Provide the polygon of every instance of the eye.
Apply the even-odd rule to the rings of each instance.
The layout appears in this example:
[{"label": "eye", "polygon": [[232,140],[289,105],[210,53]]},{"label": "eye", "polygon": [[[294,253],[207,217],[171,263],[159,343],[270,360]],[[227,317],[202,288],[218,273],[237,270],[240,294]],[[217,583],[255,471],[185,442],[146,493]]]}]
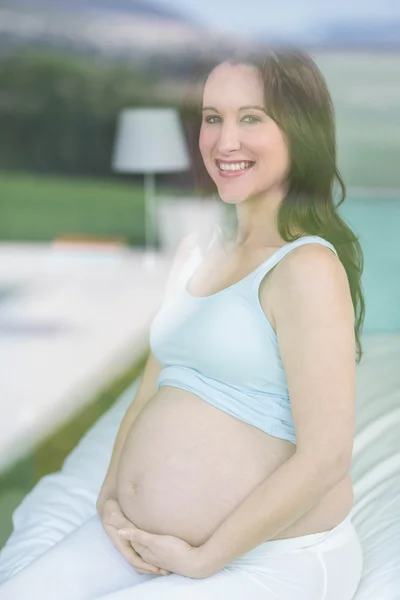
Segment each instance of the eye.
[{"label": "eye", "polygon": [[[261,119],[258,117],[251,115],[247,115],[243,117],[242,121],[244,121],[245,119],[249,119],[251,120],[246,122],[251,123],[261,122]],[[211,116],[206,117],[205,121],[208,123],[212,124],[216,122],[212,119],[220,119],[220,117],[213,115]]]},{"label": "eye", "polygon": [[214,121],[212,121],[212,119],[216,119],[220,118],[214,115],[212,116],[206,117],[206,119],[205,119],[207,123],[214,123]]},{"label": "eye", "polygon": [[261,121],[259,117],[254,116],[250,115],[245,115],[247,116],[243,117],[243,121],[245,119],[253,119],[253,121],[249,121],[250,123],[259,122]]}]

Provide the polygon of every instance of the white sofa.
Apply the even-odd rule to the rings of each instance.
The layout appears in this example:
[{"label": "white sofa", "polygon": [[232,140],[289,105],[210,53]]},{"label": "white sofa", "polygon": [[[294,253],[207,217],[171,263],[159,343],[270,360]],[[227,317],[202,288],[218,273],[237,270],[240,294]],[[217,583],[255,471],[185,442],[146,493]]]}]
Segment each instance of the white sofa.
[{"label": "white sofa", "polygon": [[[364,550],[364,572],[355,600],[399,600],[400,596],[400,346],[400,334],[369,335],[363,337],[365,357],[357,369],[357,417],[352,469],[355,497],[352,513],[352,520],[361,538]],[[0,554],[0,583],[24,567],[95,513],[95,501],[106,470],[119,424],[137,389],[140,378],[127,389],[117,402],[88,432],[67,458],[61,471],[44,477],[24,499],[13,515],[14,531]]]}]

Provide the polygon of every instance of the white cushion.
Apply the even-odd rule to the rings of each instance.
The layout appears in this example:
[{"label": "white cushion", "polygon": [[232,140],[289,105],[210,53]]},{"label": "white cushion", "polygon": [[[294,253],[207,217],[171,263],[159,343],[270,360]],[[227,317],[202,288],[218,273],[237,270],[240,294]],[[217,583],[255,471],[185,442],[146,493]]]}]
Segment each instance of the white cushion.
[{"label": "white cushion", "polygon": [[43,477],[25,497],[13,514],[13,532],[0,553],[0,583],[16,573],[96,513],[96,499],[108,466],[114,442],[121,420],[133,398],[141,378],[140,376],[121,396],[118,400],[89,430],[66,459],[60,471]]},{"label": "white cushion", "polygon": [[357,409],[356,432],[351,471],[354,487],[355,500],[352,512],[352,520],[361,539],[364,552],[364,566],[363,577],[354,600],[398,600],[400,592],[400,389],[400,334],[366,335],[363,340],[365,357],[357,368]]},{"label": "white cushion", "polygon": [[[363,342],[365,357],[357,369],[357,417],[352,469],[355,498],[352,514],[352,520],[360,536],[364,551],[364,573],[354,600],[398,600],[400,587],[400,438],[398,434],[400,422],[400,334],[364,335]],[[0,582],[13,575],[95,513],[95,502],[108,465],[119,424],[137,389],[140,377],[121,397],[118,401],[88,432],[67,458],[60,472],[44,477],[26,497],[13,514],[14,531],[0,554]]]}]

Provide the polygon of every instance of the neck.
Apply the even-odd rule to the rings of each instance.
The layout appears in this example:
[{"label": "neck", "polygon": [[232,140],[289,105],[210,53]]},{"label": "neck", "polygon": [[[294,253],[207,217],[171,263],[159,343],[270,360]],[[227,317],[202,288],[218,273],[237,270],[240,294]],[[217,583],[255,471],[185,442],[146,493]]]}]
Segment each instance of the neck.
[{"label": "neck", "polygon": [[276,193],[262,200],[253,198],[236,205],[237,221],[237,229],[235,238],[233,242],[234,246],[238,249],[272,247],[279,247],[285,243],[278,232],[277,221],[277,217],[282,198],[282,194]]}]

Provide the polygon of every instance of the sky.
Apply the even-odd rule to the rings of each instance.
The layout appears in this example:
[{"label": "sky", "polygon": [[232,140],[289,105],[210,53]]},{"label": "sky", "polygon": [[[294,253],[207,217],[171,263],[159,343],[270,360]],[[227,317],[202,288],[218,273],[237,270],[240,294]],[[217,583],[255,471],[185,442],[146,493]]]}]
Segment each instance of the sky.
[{"label": "sky", "polygon": [[328,23],[334,20],[365,19],[374,20],[378,18],[391,19],[395,17],[400,18],[400,0],[282,0],[278,1],[272,0],[213,0],[156,0],[161,4],[175,7],[190,16],[194,16],[199,22],[217,30],[232,31],[246,35],[257,35],[263,32],[285,34],[307,31],[320,24]]}]

